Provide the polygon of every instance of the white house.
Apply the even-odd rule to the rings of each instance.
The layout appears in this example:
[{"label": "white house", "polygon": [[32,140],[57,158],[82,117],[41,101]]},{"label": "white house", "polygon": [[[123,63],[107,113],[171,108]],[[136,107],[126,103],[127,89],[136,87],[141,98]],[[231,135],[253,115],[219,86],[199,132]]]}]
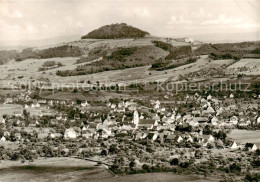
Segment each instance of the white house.
[{"label": "white house", "polygon": [[183,141],[183,138],[180,136],[178,136],[176,141],[179,143]]},{"label": "white house", "polygon": [[231,117],[229,122],[232,124],[236,125],[238,122],[238,118],[236,116],[232,116],[234,117]]},{"label": "white house", "polygon": [[92,138],[94,134],[95,133],[93,133],[89,130],[83,130],[82,133],[82,137],[87,138]]},{"label": "white house", "polygon": [[2,142],[6,141],[6,139],[4,135],[0,140]]},{"label": "white house", "polygon": [[68,129],[66,129],[64,134],[64,138],[67,139],[76,139],[77,138],[77,134],[75,130],[72,128]]},{"label": "white house", "polygon": [[215,126],[218,125],[218,121],[219,121],[217,117],[214,116],[211,120],[211,124]]},{"label": "white house", "polygon": [[212,98],[211,94],[210,96],[209,94],[207,97],[207,100],[211,100]]},{"label": "white house", "polygon": [[158,134],[157,132],[152,132],[148,134],[147,137],[149,140],[153,141],[157,139],[159,135]]},{"label": "white house", "polygon": [[233,150],[235,150],[239,148],[239,147],[235,141],[234,141],[231,146],[230,148]]},{"label": "white house", "polygon": [[133,116],[133,123],[136,125],[140,124],[139,123],[139,115],[137,110],[135,110]]},{"label": "white house", "polygon": [[5,124],[6,121],[5,120],[3,117],[0,117],[0,124]]},{"label": "white house", "polygon": [[23,113],[22,115],[22,111],[15,111],[14,114],[16,117],[22,117]]},{"label": "white house", "polygon": [[80,104],[82,105],[80,106],[85,107],[89,105],[87,101]]},{"label": "white house", "polygon": [[260,124],[260,117],[258,117],[256,122],[258,123],[256,124]]},{"label": "white house", "polygon": [[250,151],[256,151],[258,148],[255,143],[254,145],[253,143],[253,145],[250,149]]}]

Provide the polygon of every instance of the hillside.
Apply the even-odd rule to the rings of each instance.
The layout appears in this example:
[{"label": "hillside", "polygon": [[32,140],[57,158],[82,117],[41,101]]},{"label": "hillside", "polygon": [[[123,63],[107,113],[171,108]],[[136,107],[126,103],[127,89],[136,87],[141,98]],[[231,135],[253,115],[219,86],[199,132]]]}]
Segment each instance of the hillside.
[{"label": "hillside", "polygon": [[138,38],[143,37],[146,35],[150,35],[149,33],[139,29],[131,26],[124,23],[120,23],[122,24],[114,24],[103,26],[97,29],[92,31],[86,35],[81,38],[84,39],[106,39],[123,38]]}]

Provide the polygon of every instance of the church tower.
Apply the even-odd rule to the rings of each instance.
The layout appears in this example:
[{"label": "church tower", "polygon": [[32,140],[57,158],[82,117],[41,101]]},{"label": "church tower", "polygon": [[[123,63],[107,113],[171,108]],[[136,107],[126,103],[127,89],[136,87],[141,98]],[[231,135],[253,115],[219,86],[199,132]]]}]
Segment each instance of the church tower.
[{"label": "church tower", "polygon": [[133,123],[137,125],[139,124],[139,115],[137,110],[134,111],[133,119]]}]

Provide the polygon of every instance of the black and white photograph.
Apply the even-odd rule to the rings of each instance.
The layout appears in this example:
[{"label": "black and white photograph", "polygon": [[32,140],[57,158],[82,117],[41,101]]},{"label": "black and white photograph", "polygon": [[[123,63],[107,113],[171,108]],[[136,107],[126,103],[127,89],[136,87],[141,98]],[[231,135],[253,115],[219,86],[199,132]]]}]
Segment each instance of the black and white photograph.
[{"label": "black and white photograph", "polygon": [[260,0],[0,0],[0,182],[260,182]]}]

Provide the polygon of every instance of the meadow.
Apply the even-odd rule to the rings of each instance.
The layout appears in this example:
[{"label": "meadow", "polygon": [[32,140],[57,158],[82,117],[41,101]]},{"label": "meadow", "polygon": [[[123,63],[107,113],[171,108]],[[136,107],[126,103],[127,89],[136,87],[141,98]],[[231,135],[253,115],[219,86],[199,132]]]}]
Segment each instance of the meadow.
[{"label": "meadow", "polygon": [[250,142],[260,146],[260,130],[243,130],[235,129],[231,131],[228,135],[228,137],[232,138],[232,139],[238,143],[243,144],[250,143]]}]

